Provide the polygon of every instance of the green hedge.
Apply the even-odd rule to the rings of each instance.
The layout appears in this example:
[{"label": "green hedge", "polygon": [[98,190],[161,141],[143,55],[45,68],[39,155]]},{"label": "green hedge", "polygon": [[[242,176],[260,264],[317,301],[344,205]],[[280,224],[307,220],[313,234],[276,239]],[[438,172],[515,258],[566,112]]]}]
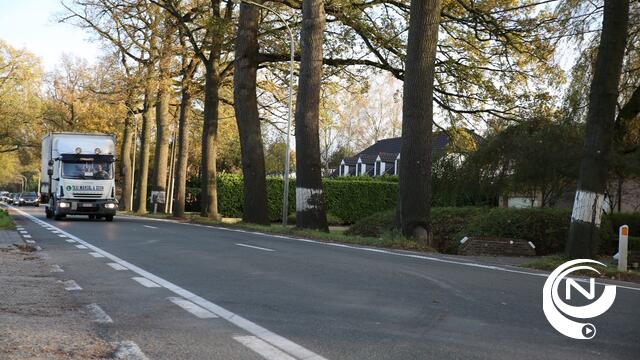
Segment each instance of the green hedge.
[{"label": "green hedge", "polygon": [[[326,209],[333,223],[338,222],[346,224],[350,224],[368,215],[395,207],[397,192],[397,183],[390,181],[384,181],[362,180],[358,177],[352,177],[349,181],[325,179],[323,181]],[[218,207],[221,215],[227,217],[241,217],[243,212],[243,180],[241,175],[233,174],[220,174],[217,181],[218,197]],[[270,177],[267,180],[267,190],[269,217],[273,222],[281,219],[283,179]],[[195,188],[188,188],[186,211],[198,211],[199,207],[198,201],[199,189]],[[289,186],[289,214],[295,213],[295,179],[291,179]]]}]

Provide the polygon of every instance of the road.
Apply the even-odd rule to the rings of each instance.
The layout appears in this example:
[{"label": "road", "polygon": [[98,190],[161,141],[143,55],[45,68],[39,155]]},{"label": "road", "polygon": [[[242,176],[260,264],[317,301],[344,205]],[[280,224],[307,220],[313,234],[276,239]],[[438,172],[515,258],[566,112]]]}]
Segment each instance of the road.
[{"label": "road", "polygon": [[640,359],[640,286],[618,282],[616,302],[608,312],[590,321],[597,326],[597,335],[592,340],[575,340],[564,337],[549,325],[542,311],[542,288],[547,274],[534,271],[472,262],[462,257],[418,254],[333,244],[198,225],[131,217],[118,217],[111,223],[80,218],[56,221],[46,219],[41,208],[19,208],[12,211],[19,226],[42,248],[52,265],[60,265],[60,280],[73,280],[81,289],[72,292],[80,301],[97,305],[112,321],[97,324],[107,339],[132,340],[149,358],[160,359],[457,359]]}]

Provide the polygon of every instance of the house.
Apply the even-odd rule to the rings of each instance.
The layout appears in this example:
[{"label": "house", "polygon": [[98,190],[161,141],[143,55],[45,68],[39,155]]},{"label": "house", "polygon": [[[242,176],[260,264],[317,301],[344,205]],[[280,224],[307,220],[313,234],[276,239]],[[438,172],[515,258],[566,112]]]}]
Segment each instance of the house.
[{"label": "house", "polygon": [[[365,175],[372,176],[395,175],[399,175],[399,163],[402,139],[398,137],[379,140],[374,144],[363,150],[354,156],[348,157],[342,159],[338,168],[331,175],[332,177],[343,176],[358,176]],[[432,152],[447,151],[452,143],[452,136],[447,132],[443,131],[433,132],[432,145]],[[462,133],[467,134],[472,141],[476,143],[483,138],[469,130],[463,129]]]}]

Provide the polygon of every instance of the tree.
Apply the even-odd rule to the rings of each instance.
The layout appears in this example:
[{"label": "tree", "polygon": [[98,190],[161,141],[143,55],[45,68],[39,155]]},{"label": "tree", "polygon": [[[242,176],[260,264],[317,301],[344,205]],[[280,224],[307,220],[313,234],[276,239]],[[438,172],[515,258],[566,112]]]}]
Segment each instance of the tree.
[{"label": "tree", "polygon": [[[201,61],[205,70],[204,97],[204,119],[201,145],[202,149],[201,174],[201,215],[205,217],[219,218],[217,203],[217,180],[216,157],[218,142],[217,136],[219,116],[220,91],[223,81],[230,73],[232,69],[232,62],[225,63],[222,58],[224,47],[227,43],[227,38],[233,7],[232,1],[212,0],[205,5],[191,7],[173,0],[152,0],[152,2],[168,11],[175,19],[182,32],[188,39],[195,54]],[[223,3],[227,4],[223,9]]]},{"label": "tree", "polygon": [[323,57],[323,35],[325,20],[324,4],[322,0],[303,0],[303,10],[302,29],[300,38],[301,48],[300,74],[295,115],[296,133],[296,151],[298,158],[296,165],[296,227],[328,231],[321,177],[322,166],[320,159],[319,130],[319,115],[320,97]]},{"label": "tree", "polygon": [[429,243],[432,237],[430,218],[432,150],[433,89],[436,53],[441,7],[441,0],[411,0],[410,20],[405,70],[401,156],[400,162],[399,197],[399,212],[400,227],[403,235],[425,241]]},{"label": "tree", "polygon": [[265,163],[256,90],[258,43],[258,27],[260,15],[258,8],[254,5],[241,3],[235,47],[234,99],[236,119],[238,126],[242,156],[243,182],[244,192],[243,221],[251,223],[264,224],[269,225],[265,171]]},{"label": "tree", "polygon": [[161,20],[158,39],[159,42],[157,51],[158,63],[158,82],[157,95],[155,101],[156,131],[156,142],[154,158],[154,163],[153,190],[162,192],[166,192],[167,182],[167,171],[169,155],[169,104],[172,97],[173,90],[171,84],[171,63],[174,47],[175,28],[172,17],[164,11],[159,14]]},{"label": "tree", "polygon": [[609,158],[612,142],[620,76],[625,50],[629,13],[629,0],[604,1],[603,25],[590,90],[584,155],[581,164],[579,181],[573,208],[569,237],[566,252],[570,258],[592,258],[597,250],[598,229],[601,220],[604,195],[606,189]]},{"label": "tree", "polygon": [[182,63],[181,70],[181,92],[180,109],[178,123],[178,149],[177,158],[175,187],[176,189],[174,198],[173,215],[177,217],[183,217],[185,212],[186,190],[187,172],[189,160],[189,148],[190,142],[188,129],[190,121],[194,87],[193,78],[197,70],[199,63],[199,58],[190,56],[184,36],[180,37]]}]

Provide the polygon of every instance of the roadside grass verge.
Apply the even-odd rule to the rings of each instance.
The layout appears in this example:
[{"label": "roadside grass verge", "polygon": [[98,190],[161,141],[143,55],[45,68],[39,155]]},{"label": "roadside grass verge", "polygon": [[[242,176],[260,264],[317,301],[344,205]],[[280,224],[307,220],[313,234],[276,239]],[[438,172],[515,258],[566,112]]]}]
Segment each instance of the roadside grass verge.
[{"label": "roadside grass verge", "polygon": [[[553,255],[543,256],[527,263],[521,264],[520,267],[542,270],[548,271],[552,271],[565,262],[569,260],[569,259],[559,254],[555,254]],[[633,270],[629,270],[626,272],[620,272],[615,265],[609,265],[606,261],[600,261],[608,266],[603,269],[599,268],[597,269],[601,271],[601,278],[605,278],[640,283],[640,272]],[[590,271],[578,270],[574,274],[586,276],[593,276],[594,273]]]},{"label": "roadside grass verge", "polygon": [[16,227],[15,226],[11,218],[6,210],[0,209],[0,230],[14,229]]},{"label": "roadside grass verge", "polygon": [[288,227],[278,224],[273,224],[269,226],[244,223],[240,219],[234,218],[224,218],[220,220],[215,220],[199,216],[195,214],[189,214],[184,218],[176,218],[168,214],[147,214],[143,215],[126,212],[118,212],[123,214],[153,218],[170,219],[205,225],[209,225],[237,229],[260,232],[268,234],[273,234],[304,238],[321,241],[394,249],[408,250],[426,252],[436,252],[433,248],[414,240],[408,239],[394,232],[386,232],[380,237],[371,237],[346,235],[343,230],[334,230],[328,233],[320,231],[301,229],[292,226]]}]

